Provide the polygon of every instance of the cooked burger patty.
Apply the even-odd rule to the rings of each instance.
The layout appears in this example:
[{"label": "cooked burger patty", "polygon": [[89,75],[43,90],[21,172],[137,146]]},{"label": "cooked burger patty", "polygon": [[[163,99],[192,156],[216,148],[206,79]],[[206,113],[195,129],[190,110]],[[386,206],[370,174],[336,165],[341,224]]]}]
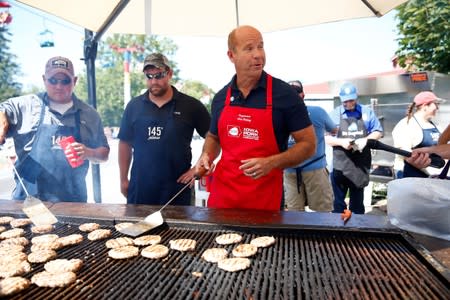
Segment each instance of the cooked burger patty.
[{"label": "cooked burger patty", "polygon": [[232,252],[233,256],[238,257],[249,257],[255,255],[257,252],[257,247],[251,244],[241,244],[237,246],[232,250]]},{"label": "cooked burger patty", "polygon": [[250,260],[247,258],[237,257],[233,257],[235,258],[227,258],[219,261],[218,263],[218,267],[226,271],[233,272],[234,272],[247,269],[250,265]]},{"label": "cooked burger patty", "polygon": [[128,237],[120,237],[118,238],[107,240],[105,244],[107,248],[117,248],[125,246],[133,245],[133,239]]},{"label": "cooked burger patty", "polygon": [[84,262],[80,259],[57,259],[47,262],[44,266],[45,270],[50,273],[55,274],[67,272],[78,272],[81,268]]},{"label": "cooked burger patty", "polygon": [[75,282],[76,278],[76,274],[72,272],[65,272],[54,274],[46,271],[42,271],[42,272],[34,274],[31,279],[31,282],[35,284],[40,287],[63,287],[72,283]]},{"label": "cooked burger patty", "polygon": [[114,259],[125,259],[133,257],[138,255],[139,253],[139,248],[134,246],[122,246],[124,247],[114,248],[109,251],[108,252],[108,256]]},{"label": "cooked burger patty", "polygon": [[0,280],[0,297],[12,295],[21,291],[29,287],[30,283],[31,282],[27,279],[22,277],[11,277]]},{"label": "cooked burger patty", "polygon": [[134,241],[133,241],[135,245],[140,246],[154,245],[160,243],[161,239],[161,236],[157,235],[145,235],[134,239]]},{"label": "cooked burger patty", "polygon": [[31,232],[37,234],[41,234],[51,232],[54,228],[54,226],[50,224],[46,224],[48,225],[42,225],[34,226],[31,228]]},{"label": "cooked burger patty", "polygon": [[170,248],[174,250],[183,251],[181,252],[188,251],[192,251],[194,250],[196,245],[196,241],[191,239],[175,239],[177,240],[173,240],[169,241]]},{"label": "cooked burger patty", "polygon": [[142,249],[141,254],[142,256],[147,258],[156,259],[163,258],[167,256],[169,252],[169,248],[163,245],[159,244],[155,244],[155,245],[148,246]]},{"label": "cooked burger patty", "polygon": [[79,226],[79,230],[85,232],[91,232],[100,228],[100,225],[96,223],[84,223]]},{"label": "cooked burger patty", "polygon": [[92,241],[103,239],[104,239],[110,236],[111,234],[111,230],[107,229],[96,229],[88,234],[88,239]]},{"label": "cooked burger patty", "polygon": [[41,249],[43,250],[38,250],[34,252],[31,252],[28,256],[28,261],[31,263],[43,263],[55,258],[56,258],[57,254],[56,251],[49,249]]},{"label": "cooked burger patty", "polygon": [[202,258],[209,262],[215,263],[221,260],[226,258],[228,254],[228,252],[226,249],[222,248],[209,248],[204,251],[202,255]]},{"label": "cooked burger patty", "polygon": [[222,245],[226,245],[240,242],[242,240],[242,236],[236,233],[227,233],[216,237],[215,242]]},{"label": "cooked burger patty", "polygon": [[83,236],[80,234],[72,234],[70,235],[61,237],[56,240],[62,244],[62,247],[70,246],[71,245],[75,245],[81,243],[83,240]]},{"label": "cooked burger patty", "polygon": [[251,244],[257,247],[267,247],[274,244],[275,242],[275,238],[272,236],[262,236],[251,240],[250,244]]},{"label": "cooked burger patty", "polygon": [[31,219],[27,218],[19,218],[17,219],[13,219],[10,223],[11,227],[15,228],[19,227],[23,227],[28,225],[32,223]]},{"label": "cooked burger patty", "polygon": [[15,238],[23,236],[25,233],[24,229],[20,228],[12,228],[14,229],[7,230],[1,233],[0,234],[0,240],[3,239]]}]

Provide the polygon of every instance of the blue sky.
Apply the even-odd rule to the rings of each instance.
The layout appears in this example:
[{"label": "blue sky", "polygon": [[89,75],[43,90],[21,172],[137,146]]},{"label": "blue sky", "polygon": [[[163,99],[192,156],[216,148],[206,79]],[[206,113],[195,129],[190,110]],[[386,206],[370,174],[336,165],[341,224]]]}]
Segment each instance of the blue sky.
[{"label": "blue sky", "polygon": [[[391,70],[391,59],[397,47],[394,11],[380,18],[369,18],[331,23],[272,33],[264,34],[267,62],[265,70],[274,76],[286,80],[299,79],[306,83],[313,83],[336,79],[342,79]],[[23,73],[18,79],[26,86],[30,84],[41,86],[41,78],[46,60],[55,55],[66,56],[73,60],[77,72],[83,72],[84,64],[80,59],[83,55],[83,42],[84,32],[82,28],[13,1],[8,1],[13,6],[10,10],[13,16],[13,21],[9,26],[12,35],[11,51],[16,54]],[[180,48],[174,58],[180,69],[180,76],[184,79],[200,80],[216,91],[229,81],[235,70],[226,56],[226,38],[184,37],[171,37]],[[47,48],[40,48],[40,33],[47,29],[52,31],[55,47]]]}]

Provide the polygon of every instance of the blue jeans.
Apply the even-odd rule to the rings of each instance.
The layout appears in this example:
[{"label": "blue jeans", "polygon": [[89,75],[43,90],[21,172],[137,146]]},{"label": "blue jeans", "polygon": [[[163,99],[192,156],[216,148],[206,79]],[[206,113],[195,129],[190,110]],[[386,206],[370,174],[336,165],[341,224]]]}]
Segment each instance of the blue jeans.
[{"label": "blue jeans", "polygon": [[348,191],[350,198],[349,204],[349,208],[353,213],[358,214],[365,214],[364,199],[364,188],[356,188],[353,183],[338,170],[334,170],[331,174],[331,181],[334,194],[333,213],[342,213],[347,207],[345,201],[345,197]]}]

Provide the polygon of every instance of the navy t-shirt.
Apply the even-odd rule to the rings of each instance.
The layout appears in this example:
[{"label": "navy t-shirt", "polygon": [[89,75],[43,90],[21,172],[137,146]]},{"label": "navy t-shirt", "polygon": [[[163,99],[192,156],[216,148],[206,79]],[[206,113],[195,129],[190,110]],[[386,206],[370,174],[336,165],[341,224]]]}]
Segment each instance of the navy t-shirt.
[{"label": "navy t-shirt", "polygon": [[[173,117],[175,122],[181,122],[189,126],[180,126],[180,128],[186,128],[185,132],[178,132],[180,143],[179,145],[173,145],[174,148],[182,144],[190,145],[194,128],[200,136],[205,137],[209,127],[210,121],[210,116],[205,106],[198,100],[185,94],[179,92],[172,86],[174,92],[172,100],[161,107],[159,107],[149,100],[148,95],[148,90],[143,94],[131,100],[128,104],[122,118],[120,130],[118,136],[119,139],[127,142],[133,145],[135,128],[135,121],[144,116],[149,116],[160,115],[168,117],[171,112],[174,105]],[[185,150],[190,152],[190,149]]]},{"label": "navy t-shirt", "polygon": [[[273,126],[277,142],[280,152],[287,150],[287,141],[290,133],[306,128],[311,124],[305,104],[300,100],[299,96],[293,88],[287,83],[277,78],[273,78],[272,86]],[[254,108],[259,108],[264,109],[266,106],[266,91],[267,73],[263,72],[261,77],[256,87],[250,91],[249,95],[245,98],[236,85],[236,75],[232,78],[231,82],[219,91],[215,96],[212,103],[212,119],[210,128],[210,132],[217,136],[218,134],[218,122],[221,113],[224,107],[227,90],[231,83],[231,96],[233,100],[230,105]]]}]

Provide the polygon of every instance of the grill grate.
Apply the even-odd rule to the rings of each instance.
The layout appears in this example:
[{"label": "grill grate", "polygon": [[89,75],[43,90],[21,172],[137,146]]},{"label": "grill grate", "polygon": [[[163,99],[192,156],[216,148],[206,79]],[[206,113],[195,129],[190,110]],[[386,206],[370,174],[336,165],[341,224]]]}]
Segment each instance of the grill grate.
[{"label": "grill grate", "polygon": [[[400,235],[382,233],[295,229],[263,229],[197,224],[174,224],[153,229],[152,234],[161,234],[163,244],[168,245],[170,239],[191,238],[197,241],[196,251],[182,253],[171,249],[169,256],[161,260],[150,260],[139,256],[128,260],[113,260],[108,258],[104,240],[91,242],[83,232],[84,239],[79,245],[58,250],[58,258],[82,258],[85,264],[78,274],[77,282],[65,288],[40,288],[34,285],[10,299],[286,299],[450,299],[449,283],[427,263]],[[244,271],[230,273],[219,269],[217,265],[203,261],[200,256],[207,248],[223,246],[217,245],[213,239],[220,234],[233,231],[242,234],[244,243],[260,235],[274,235],[277,243],[269,248],[259,248],[256,256],[251,258],[251,267]],[[55,233],[61,236],[79,232],[78,224],[58,223]],[[35,273],[43,270],[43,264],[35,264],[31,273],[25,277],[30,278]],[[110,226],[102,224],[102,228],[112,228],[113,237],[123,236]],[[235,244],[224,247],[231,252]],[[192,272],[200,272],[202,276],[194,276]]]}]

